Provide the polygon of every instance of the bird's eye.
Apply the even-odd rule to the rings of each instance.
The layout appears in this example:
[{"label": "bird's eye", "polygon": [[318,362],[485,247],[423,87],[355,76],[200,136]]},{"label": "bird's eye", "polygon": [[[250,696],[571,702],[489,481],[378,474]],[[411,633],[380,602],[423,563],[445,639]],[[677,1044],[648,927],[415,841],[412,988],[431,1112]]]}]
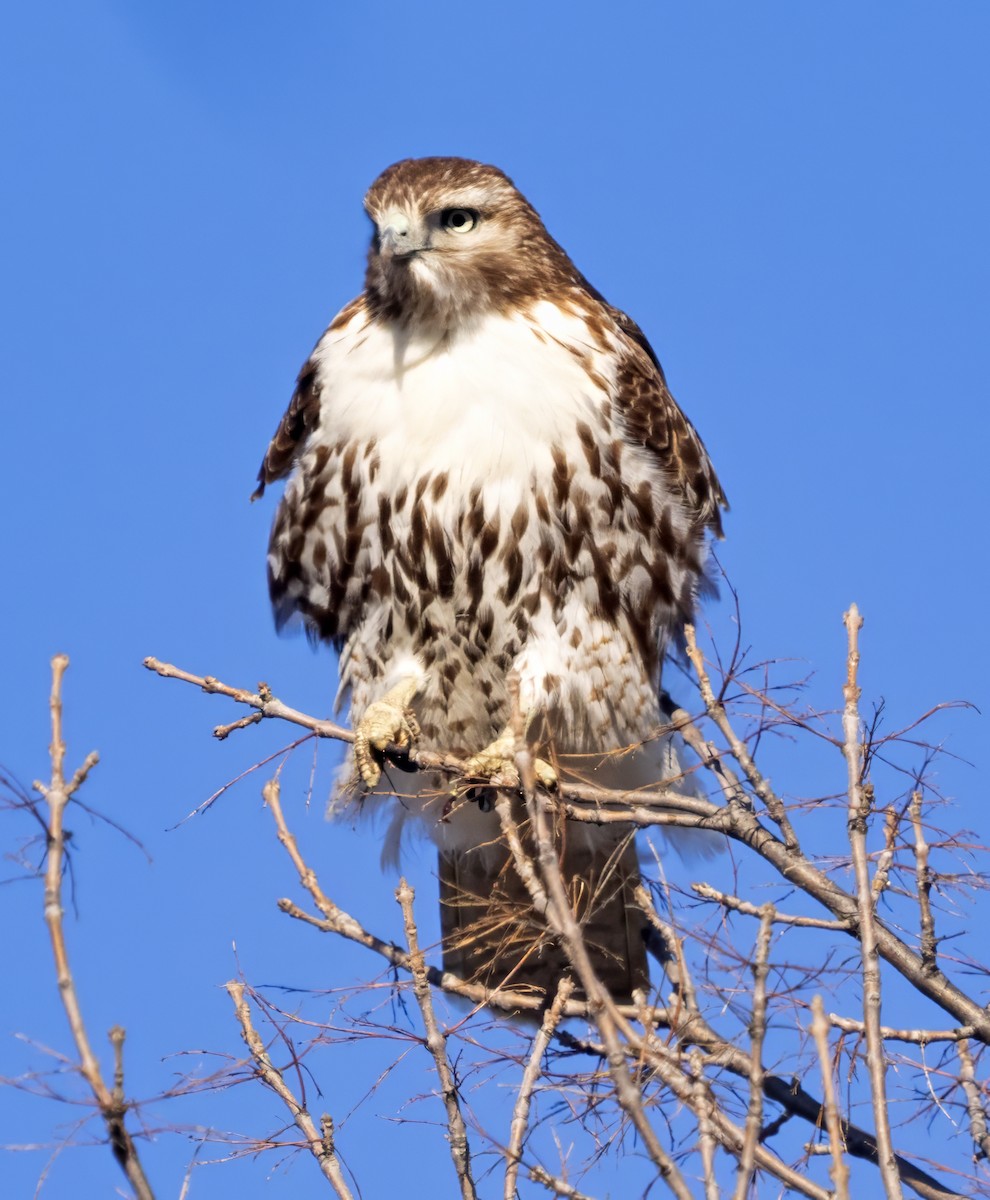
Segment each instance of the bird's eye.
[{"label": "bird's eye", "polygon": [[441,227],[448,231],[461,234],[470,232],[477,226],[479,219],[479,214],[474,210],[463,208],[452,208],[443,211],[441,215]]}]

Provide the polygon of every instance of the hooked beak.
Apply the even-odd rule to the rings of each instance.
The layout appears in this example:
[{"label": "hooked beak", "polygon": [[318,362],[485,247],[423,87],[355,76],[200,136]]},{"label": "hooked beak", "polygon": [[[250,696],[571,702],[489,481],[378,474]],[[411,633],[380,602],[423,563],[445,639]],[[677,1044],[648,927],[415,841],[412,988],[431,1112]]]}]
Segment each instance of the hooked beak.
[{"label": "hooked beak", "polygon": [[379,242],[380,252],[387,257],[405,257],[428,248],[428,241],[423,230],[414,225],[406,213],[399,210],[392,210],[384,215],[379,226]]}]

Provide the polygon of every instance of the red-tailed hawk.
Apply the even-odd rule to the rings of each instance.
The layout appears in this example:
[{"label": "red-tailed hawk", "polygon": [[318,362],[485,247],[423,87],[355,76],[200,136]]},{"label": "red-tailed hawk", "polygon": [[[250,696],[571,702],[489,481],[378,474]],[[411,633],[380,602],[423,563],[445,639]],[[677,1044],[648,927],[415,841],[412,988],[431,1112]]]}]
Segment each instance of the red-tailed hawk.
[{"label": "red-tailed hawk", "polygon": [[[294,617],[339,652],[340,702],[348,698],[357,738],[344,798],[396,796],[390,847],[409,814],[425,821],[439,849],[445,968],[496,986],[551,988],[564,963],[530,909],[482,790],[454,800],[443,781],[406,774],[381,781],[381,748],[411,741],[471,758],[473,776],[485,779],[508,767],[509,672],[518,674],[522,709],[539,752],[542,782],[577,776],[621,789],[655,785],[680,771],[673,741],[660,737],[659,677],[666,648],[694,606],[709,531],[719,534],[724,495],[700,439],[671,396],[655,354],[638,326],[589,285],[503,171],[458,157],[401,160],[376,179],[364,202],[374,226],[364,291],[335,317],[304,367],[260,470],[260,487],[289,476],[271,534],[267,568],[277,625]],[[640,876],[630,829],[568,826],[561,840],[561,863],[599,973],[618,1000],[648,983],[640,916],[630,895]]]}]

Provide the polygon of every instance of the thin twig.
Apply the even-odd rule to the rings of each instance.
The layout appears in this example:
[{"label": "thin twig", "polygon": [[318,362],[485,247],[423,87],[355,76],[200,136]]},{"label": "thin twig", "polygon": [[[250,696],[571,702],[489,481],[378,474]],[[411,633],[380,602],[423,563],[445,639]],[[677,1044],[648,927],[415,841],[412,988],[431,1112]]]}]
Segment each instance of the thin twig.
[{"label": "thin twig", "polygon": [[785,806],[757,767],[745,743],[735,732],[729,721],[724,705],[715,695],[705,666],[703,654],[698,646],[694,625],[686,622],[684,629],[687,653],[696,671],[702,696],[709,716],[726,739],[733,755],[757,796],[762,800],[770,817],[781,831],[786,848],[792,852],[799,850],[798,840],[788,817]]},{"label": "thin twig", "polygon": [[662,966],[676,993],[679,1004],[684,1004],[691,1013],[699,1012],[696,989],[688,968],[682,940],[671,925],[661,919],[645,887],[641,884],[634,889],[634,898],[662,942]]},{"label": "thin twig", "polygon": [[912,793],[909,812],[913,830],[918,904],[920,913],[920,951],[923,970],[930,976],[937,971],[937,942],[930,898],[932,882],[929,865],[929,847],[924,834],[922,818],[922,793],[917,790]]},{"label": "thin twig", "polygon": [[841,1121],[837,1105],[833,1072],[828,1043],[829,1023],[825,1016],[824,1007],[821,996],[816,994],[812,1001],[813,1018],[811,1028],[820,1063],[823,1085],[825,1125],[828,1133],[832,1163],[829,1174],[834,1185],[836,1200],[849,1200],[849,1170],[845,1160]]},{"label": "thin twig", "polygon": [[207,693],[226,696],[238,703],[248,705],[261,713],[262,717],[282,719],[309,729],[321,736],[352,742],[354,733],[333,722],[312,718],[284,704],[273,696],[266,684],[260,684],[257,692],[225,684],[212,676],[199,676],[168,663],[163,662],[152,656],[143,659],[143,666],[164,678],[171,678],[197,686]]},{"label": "thin twig", "polygon": [[324,1131],[318,1129],[310,1113],[296,1098],[286,1083],[282,1074],[274,1065],[262,1040],[253,1025],[243,983],[232,979],[225,986],[234,1004],[236,1017],[241,1027],[242,1034],[261,1080],[278,1095],[288,1109],[308,1148],[317,1161],[323,1174],[341,1200],[353,1200],[353,1196],[344,1178],[331,1138],[324,1136],[329,1117],[323,1116]]},{"label": "thin twig", "polygon": [[434,1059],[447,1116],[450,1151],[464,1200],[476,1200],[477,1194],[471,1171],[470,1147],[460,1105],[457,1085],[446,1050],[446,1040],[437,1023],[424,957],[419,947],[413,908],[414,893],[403,877],[395,894],[402,911],[405,932],[408,944],[413,978],[413,991],[422,1015],[426,1035],[425,1043]]},{"label": "thin twig", "polygon": [[661,697],[662,710],[670,722],[671,729],[679,734],[698,757],[704,767],[715,775],[718,784],[728,804],[748,809],[753,806],[739,778],[729,765],[724,754],[719,752],[714,743],[706,740],[692,716],[684,709],[675,705],[667,694],[663,693]]},{"label": "thin twig", "polygon": [[51,659],[52,681],[50,704],[52,737],[49,749],[52,770],[50,784],[35,783],[35,789],[43,795],[49,810],[47,829],[47,858],[44,892],[44,918],[49,933],[55,965],[59,992],[79,1058],[79,1069],[90,1088],[104,1121],[113,1153],[139,1200],[153,1200],[153,1193],[139,1158],[136,1147],[124,1123],[127,1106],[123,1096],[122,1027],[116,1026],[109,1032],[115,1053],[115,1084],[112,1092],[104,1082],[98,1060],[90,1044],[74,979],[70,966],[63,922],[62,883],[65,861],[64,812],[70,800],[99,760],[96,752],[90,752],[67,784],[64,773],[65,747],[62,726],[62,681],[69,662],[68,655],[60,654]]},{"label": "thin twig", "polygon": [[264,716],[259,710],[225,725],[220,725],[214,728],[213,735],[217,740],[224,740],[233,732],[239,729],[247,727],[263,720]]},{"label": "thin twig", "polygon": [[710,1088],[704,1074],[703,1059],[699,1050],[693,1049],[690,1054],[691,1071],[694,1081],[694,1094],[692,1106],[698,1123],[698,1148],[702,1164],[703,1181],[705,1190],[705,1200],[720,1200],[721,1193],[715,1171],[715,1149],[716,1143],[711,1118],[711,1112],[715,1104]]},{"label": "thin twig", "polygon": [[683,1176],[670,1155],[664,1150],[644,1111],[641,1093],[633,1082],[616,1024],[616,1016],[611,997],[594,970],[580,926],[574,914],[562,876],[547,811],[547,799],[544,792],[532,790],[534,771],[519,700],[519,679],[514,673],[509,677],[516,764],[521,779],[536,845],[539,876],[537,881],[527,856],[517,853],[518,835],[506,805],[498,809],[504,833],[513,851],[513,859],[524,883],[530,891],[534,906],[540,905],[551,930],[560,940],[584,990],[607,1050],[607,1062],[618,1102],[641,1136],[645,1147],[659,1174],[678,1200],[692,1200]]},{"label": "thin twig", "polygon": [[[704,1053],[704,1064],[719,1071],[727,1070],[739,1077],[748,1079],[750,1070],[749,1056],[732,1044],[718,1037],[700,1014],[686,1012],[683,1021],[689,1032],[676,1025],[671,1026],[675,1039],[696,1044]],[[766,1074],[763,1092],[789,1115],[819,1127],[823,1120],[823,1104],[803,1088],[797,1079]],[[694,1108],[692,1096],[681,1091],[681,1083],[662,1047],[634,1038],[629,1043],[629,1054],[654,1069],[687,1107]],[[897,1166],[902,1179],[926,1200],[963,1200],[963,1194],[946,1186],[907,1159],[896,1155]],[[757,1165],[781,1180],[792,1190],[819,1200],[829,1200],[831,1193],[807,1180],[805,1176],[786,1167],[760,1145],[757,1152]],[[874,1165],[878,1162],[876,1141],[873,1135],[843,1119],[842,1134],[848,1154]],[[712,1110],[713,1127],[719,1142],[735,1155],[744,1135],[718,1108]],[[606,1056],[606,1046],[585,1041],[581,1046],[586,1052]]]},{"label": "thin twig", "polygon": [[881,894],[888,887],[889,875],[895,859],[896,844],[900,821],[900,814],[894,805],[888,805],[885,814],[884,836],[885,840],[884,849],[878,857],[871,887],[874,901],[874,908]]},{"label": "thin twig", "polygon": [[[630,1041],[629,1050],[650,1066],[683,1104],[693,1109],[697,1094],[693,1077],[685,1073],[679,1057],[658,1044],[631,1036],[625,1023],[620,1020],[619,1025]],[[829,1200],[828,1192],[812,1182],[802,1173],[789,1167],[759,1144],[753,1149],[756,1166],[774,1176],[792,1190],[816,1200]],[[713,1105],[710,1111],[711,1127],[719,1142],[738,1160],[744,1141],[744,1131],[730,1119],[723,1109]],[[735,1060],[732,1068],[750,1065],[748,1056],[721,1042],[729,1051],[727,1058]],[[782,1082],[773,1077],[766,1077],[763,1087],[767,1095],[775,1099],[780,1089],[774,1085]],[[701,1029],[705,1024],[697,1014],[686,1014],[685,1021]],[[713,1066],[727,1066],[720,1054],[711,1054],[710,1061]],[[819,1109],[816,1104],[814,1112],[816,1121]]]},{"label": "thin twig", "polygon": [[532,1094],[542,1068],[542,1058],[561,1019],[564,1007],[574,987],[573,980],[564,976],[560,981],[553,1002],[544,1015],[540,1028],[534,1038],[532,1048],[521,1081],[511,1120],[509,1143],[506,1152],[507,1161],[503,1193],[505,1200],[514,1200],[516,1195],[517,1177],[522,1155],[522,1147],[528,1123]]},{"label": "thin twig", "polygon": [[569,1200],[592,1200],[592,1198],[557,1177],[553,1176],[541,1166],[534,1166],[529,1173],[530,1180],[541,1184],[549,1190],[553,1191],[557,1195],[565,1197]]},{"label": "thin twig", "polygon": [[[743,805],[729,803],[722,809],[723,819],[718,826],[728,836],[745,845],[774,867],[788,883],[800,889],[827,909],[854,935],[859,931],[858,898],[846,891],[802,854],[794,854]],[[879,953],[889,963],[920,993],[933,1001],[958,1020],[960,1024],[972,1028],[974,1037],[990,1045],[990,1012],[961,990],[940,970],[930,973],[925,971],[920,955],[896,934],[877,919],[875,913],[873,931]],[[684,710],[677,710],[681,734],[692,748],[704,747],[705,742]]]},{"label": "thin twig", "polygon": [[856,883],[861,951],[864,1024],[871,1095],[877,1142],[879,1171],[888,1200],[900,1200],[903,1194],[895,1160],[890,1127],[886,1087],[886,1061],[881,1029],[881,984],[878,955],[874,901],[869,872],[866,841],[869,804],[864,794],[863,777],[864,755],[860,732],[858,669],[859,656],[858,635],[863,622],[856,605],[852,604],[844,616],[848,639],[847,674],[843,692],[845,703],[842,720],[848,779],[848,833]]},{"label": "thin twig", "polygon": [[[669,1027],[678,1045],[692,1044],[705,1052],[705,1062],[721,1070],[728,1070],[740,1078],[751,1079],[753,1067],[750,1056],[733,1044],[720,1038],[700,1013],[680,940],[670,925],[660,919],[644,889],[639,888],[636,896],[661,944],[658,950],[651,938],[647,942],[648,949],[659,957],[681,1004],[671,1004],[667,1010]],[[823,1105],[795,1081],[763,1073],[762,1084],[764,1094],[789,1114],[816,1125],[822,1122]],[[901,1177],[921,1195],[931,1200],[939,1200],[958,1195],[906,1159],[897,1155],[896,1160]],[[846,1121],[842,1121],[842,1134],[849,1154],[875,1165],[877,1161],[877,1146],[874,1136]],[[656,1066],[655,1047],[649,1046],[645,1057],[648,1064]],[[719,1138],[731,1151],[737,1143],[720,1132]],[[701,1120],[696,1098],[684,1100]],[[642,1048],[634,1041],[629,1050],[642,1054]],[[775,1173],[772,1158],[771,1165],[763,1164],[771,1173]]]},{"label": "thin twig", "polygon": [[535,909],[543,914],[551,930],[561,942],[588,998],[589,1010],[598,1027],[606,1048],[606,1059],[618,1102],[639,1133],[660,1175],[680,1200],[692,1200],[681,1173],[661,1145],[643,1110],[641,1095],[633,1083],[626,1060],[627,1051],[623,1047],[615,1025],[615,1007],[593,968],[578,924],[571,909],[542,806],[544,799],[539,794],[533,798],[534,832],[538,854],[539,874],[524,850],[508,804],[497,801],[496,808],[519,875],[529,891]]},{"label": "thin twig", "polygon": [[745,1200],[753,1174],[756,1150],[760,1136],[763,1118],[763,1092],[764,1072],[762,1064],[762,1050],[766,1032],[767,982],[770,946],[775,914],[774,906],[768,903],[763,906],[752,967],[754,982],[751,1019],[749,1028],[751,1072],[750,1076],[749,1101],[744,1129],[744,1140],[740,1151],[734,1200]]},{"label": "thin twig", "polygon": [[[735,896],[722,892],[706,883],[691,883],[691,889],[702,898],[715,901],[727,909],[760,918],[763,913],[763,907],[751,903]],[[783,913],[775,911],[774,922],[779,924],[836,931],[848,931],[853,923],[846,921],[838,921]]]},{"label": "thin twig", "polygon": [[[644,908],[662,944],[659,953],[664,967],[684,1004],[668,1006],[667,1014],[672,1035],[678,1045],[694,1045],[704,1052],[704,1062],[720,1071],[727,1070],[738,1077],[749,1080],[753,1071],[750,1056],[733,1044],[721,1038],[704,1018],[693,999],[693,987],[675,934],[637,894],[637,900]],[[817,1126],[823,1121],[824,1104],[806,1091],[797,1080],[764,1074],[762,1087],[765,1095],[790,1115]],[[942,1200],[960,1195],[902,1157],[895,1156],[900,1177],[927,1200]],[[873,1135],[843,1119],[841,1128],[844,1145],[850,1155],[876,1165],[878,1160],[877,1144]],[[719,1139],[733,1154],[742,1141],[742,1134],[716,1108],[711,1116]],[[661,1072],[669,1065],[657,1047],[634,1039],[630,1042],[630,1052]],[[787,1182],[794,1190],[817,1195],[825,1193],[808,1193],[800,1180],[787,1180],[778,1168],[780,1164],[761,1147],[757,1151],[759,1165]],[[685,1103],[699,1115],[693,1098],[683,1097]],[[676,1075],[670,1074],[671,1087],[677,1092]],[[657,950],[650,939],[647,944],[652,953]],[[595,1052],[604,1054],[604,1046]]]},{"label": "thin twig", "polygon": [[[893,1028],[881,1025],[880,1034],[885,1041],[901,1041],[914,1044],[925,1045],[940,1042],[957,1042],[974,1036],[972,1027],[965,1026],[947,1030],[933,1030],[918,1028]],[[863,1021],[830,1013],[828,1017],[830,1024],[836,1028],[848,1033],[863,1034],[866,1028]]]},{"label": "thin twig", "polygon": [[[634,1041],[631,1049],[637,1049],[647,1065],[654,1067],[676,1095],[694,1112],[697,1119],[707,1200],[718,1195],[718,1185],[713,1173],[713,1137],[722,1143],[738,1160],[747,1135],[736,1127],[716,1105],[706,1082],[698,1078],[702,1062],[706,1061],[748,1079],[752,1088],[754,1079],[758,1079],[761,1090],[789,1111],[787,1101],[780,1098],[787,1090],[776,1077],[767,1076],[754,1058],[718,1037],[700,1013],[694,984],[689,971],[681,940],[670,925],[660,918],[644,888],[638,887],[634,897],[647,916],[659,946],[651,936],[647,940],[648,949],[659,957],[675,991],[677,1003],[672,1002],[668,1010],[671,1031],[678,1046],[696,1045],[707,1051],[705,1061],[696,1049],[690,1052],[691,1075],[684,1077],[679,1063],[673,1062],[663,1048],[647,1040],[639,1047]],[[750,1150],[746,1153],[763,1168],[796,1190],[812,1196],[825,1194],[784,1166],[750,1136]],[[806,1119],[818,1120],[810,1115],[807,1105],[802,1115]]]},{"label": "thin twig", "polygon": [[[574,809],[573,817],[579,820],[608,822],[615,819],[631,820],[628,812],[634,811],[647,822],[663,825],[682,821],[689,827],[697,827],[700,821],[687,818],[717,819],[720,809],[709,801],[668,788],[639,789],[630,793],[569,782],[562,796]],[[191,684],[210,694],[220,695],[252,708],[260,715],[244,719],[244,725],[257,723],[261,719],[279,719],[306,729],[320,737],[349,744],[354,740],[353,731],[334,722],[310,716],[278,700],[264,684],[256,692],[224,683],[212,676],[200,676],[150,656],[144,659],[143,665],[160,676]],[[465,776],[465,761],[455,755],[395,746],[384,750],[384,756],[425,771],[436,771],[452,777]],[[213,735],[221,740],[242,724],[235,722],[213,728]]]}]

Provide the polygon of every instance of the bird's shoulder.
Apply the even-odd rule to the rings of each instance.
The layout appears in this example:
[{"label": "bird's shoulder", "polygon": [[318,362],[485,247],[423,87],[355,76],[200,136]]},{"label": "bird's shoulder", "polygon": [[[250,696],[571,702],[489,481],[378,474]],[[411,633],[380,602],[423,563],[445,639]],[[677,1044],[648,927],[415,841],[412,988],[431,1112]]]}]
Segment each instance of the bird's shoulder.
[{"label": "bird's shoulder", "polygon": [[591,289],[592,298],[599,307],[604,320],[612,326],[615,350],[613,400],[628,441],[646,450],[658,464],[666,480],[683,498],[695,519],[718,537],[722,536],[721,509],[728,509],[728,501],[700,436],[671,393],[657,354],[640,326],[625,312],[611,305]]},{"label": "bird's shoulder", "polygon": [[266,451],[257,478],[258,486],[251,499],[262,497],[267,485],[287,477],[301,454],[307,439],[319,425],[322,389],[322,366],[318,352],[327,338],[339,333],[358,321],[365,321],[367,314],[367,297],[363,294],[350,302],[338,313],[319,340],[316,347],[299,372],[289,404],[278,425]]}]

